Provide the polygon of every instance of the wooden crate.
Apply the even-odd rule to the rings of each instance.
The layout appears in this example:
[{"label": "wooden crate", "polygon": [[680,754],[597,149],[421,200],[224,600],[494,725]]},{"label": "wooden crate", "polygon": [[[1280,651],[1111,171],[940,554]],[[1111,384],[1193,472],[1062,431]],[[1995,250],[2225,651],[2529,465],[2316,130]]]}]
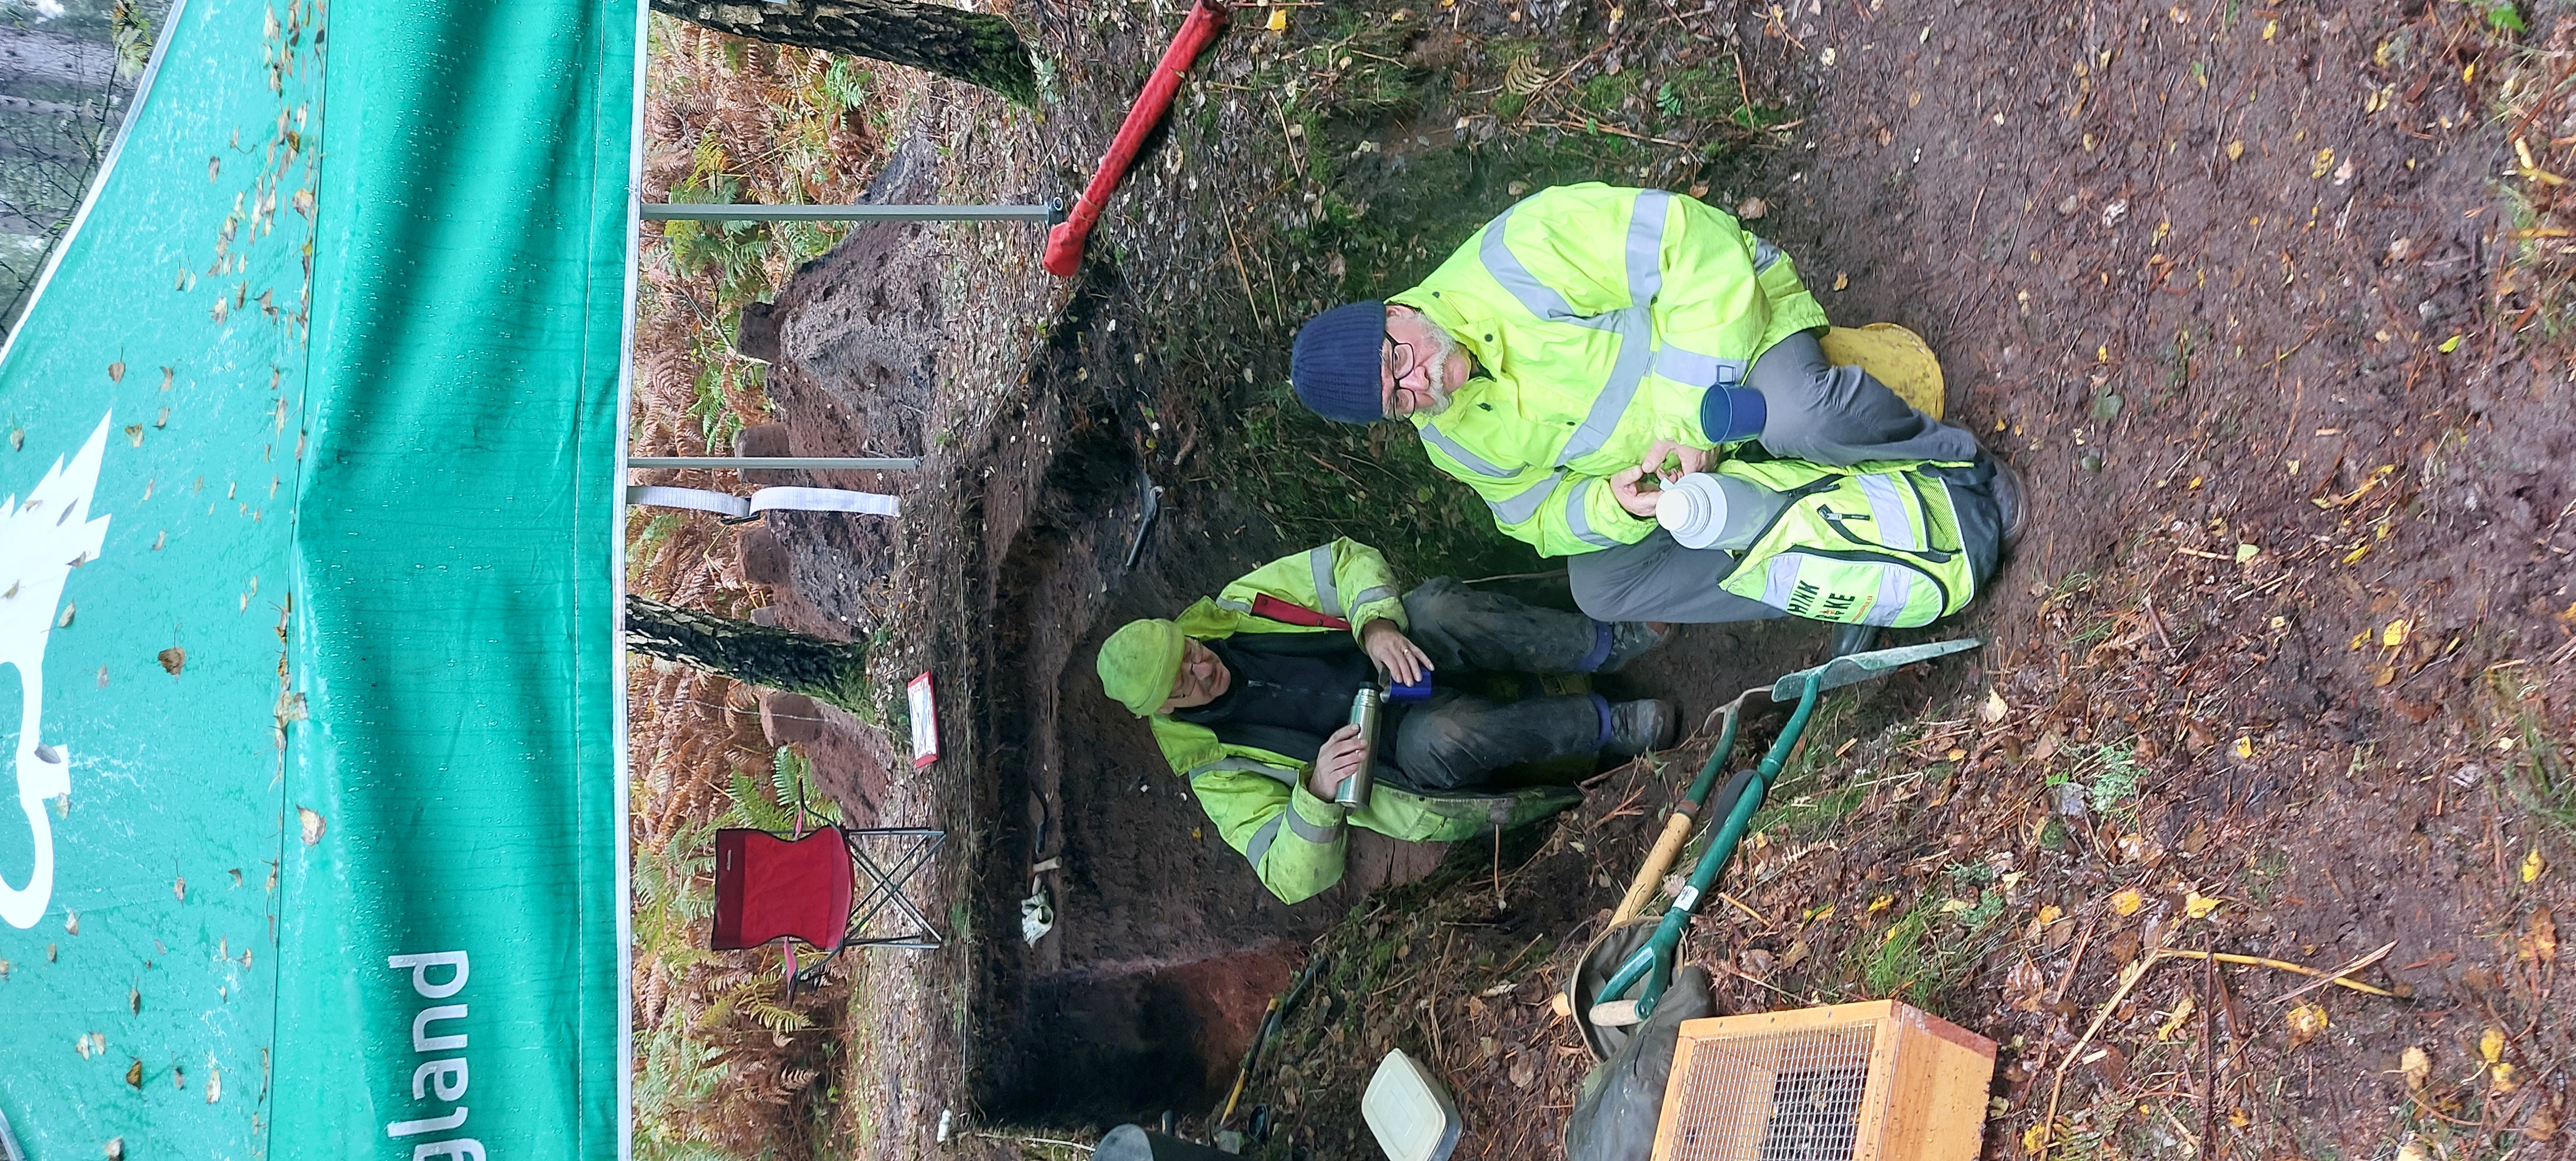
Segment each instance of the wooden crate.
[{"label": "wooden crate", "polygon": [[1885,1000],[1788,1011],[1694,1020],[1682,1024],[1652,1161],[1973,1161],[1979,1153],[1996,1050],[1993,1042],[1900,1002]]}]

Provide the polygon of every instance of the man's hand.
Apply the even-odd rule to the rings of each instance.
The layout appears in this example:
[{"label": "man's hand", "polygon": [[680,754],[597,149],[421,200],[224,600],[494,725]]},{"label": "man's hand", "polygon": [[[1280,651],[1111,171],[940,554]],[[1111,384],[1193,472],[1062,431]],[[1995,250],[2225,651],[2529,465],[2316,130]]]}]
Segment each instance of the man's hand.
[{"label": "man's hand", "polygon": [[1392,620],[1382,618],[1367,622],[1361,632],[1363,648],[1378,666],[1403,684],[1413,684],[1435,668],[1426,654],[1400,631]]},{"label": "man's hand", "polygon": [[1621,507],[1631,515],[1641,519],[1654,519],[1660,498],[1659,492],[1642,489],[1641,482],[1648,477],[1644,467],[1630,467],[1613,474],[1608,479],[1613,496]]},{"label": "man's hand", "polygon": [[1346,725],[1330,736],[1322,747],[1309,775],[1308,788],[1315,796],[1328,802],[1332,800],[1341,782],[1358,772],[1365,751],[1358,725]]},{"label": "man's hand", "polygon": [[[1643,472],[1656,474],[1666,481],[1678,480],[1681,476],[1704,471],[1715,456],[1714,449],[1669,439],[1656,439],[1652,444],[1639,465]],[[1678,469],[1669,466],[1668,462],[1678,462]]]}]

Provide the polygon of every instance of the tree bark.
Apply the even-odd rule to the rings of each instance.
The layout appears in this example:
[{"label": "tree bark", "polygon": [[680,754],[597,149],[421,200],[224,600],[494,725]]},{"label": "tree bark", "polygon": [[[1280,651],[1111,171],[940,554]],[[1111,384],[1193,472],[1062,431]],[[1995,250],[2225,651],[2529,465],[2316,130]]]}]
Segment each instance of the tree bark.
[{"label": "tree bark", "polygon": [[33,30],[0,25],[0,81],[39,83],[77,89],[107,89],[114,83],[116,55],[112,47],[104,43]]},{"label": "tree bark", "polygon": [[58,118],[85,115],[88,111],[78,105],[0,94],[0,112],[25,114]]},{"label": "tree bark", "polygon": [[811,697],[874,721],[878,712],[866,680],[867,647],[858,643],[840,642],[680,607],[630,593],[627,598],[626,647],[635,653],[711,672],[750,684]]},{"label": "tree bark", "polygon": [[1025,105],[1035,100],[1035,71],[1030,55],[1014,28],[1001,17],[910,0],[765,0],[652,0],[653,9],[737,37],[867,58],[913,67],[994,90]]}]

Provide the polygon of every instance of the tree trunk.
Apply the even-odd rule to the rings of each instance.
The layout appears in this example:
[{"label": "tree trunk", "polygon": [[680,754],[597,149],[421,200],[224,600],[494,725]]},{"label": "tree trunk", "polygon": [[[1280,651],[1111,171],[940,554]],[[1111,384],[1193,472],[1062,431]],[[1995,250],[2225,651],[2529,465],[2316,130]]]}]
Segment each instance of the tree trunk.
[{"label": "tree trunk", "polygon": [[636,653],[697,668],[750,684],[811,697],[873,721],[879,715],[866,680],[867,649],[863,644],[835,641],[679,607],[634,594],[627,595],[626,647]]},{"label": "tree trunk", "polygon": [[86,115],[89,111],[78,105],[0,94],[0,112],[15,113],[58,118]]},{"label": "tree trunk", "polygon": [[104,90],[111,87],[115,79],[116,54],[109,44],[34,30],[0,25],[0,80],[11,82],[30,82],[67,88]]},{"label": "tree trunk", "polygon": [[1015,102],[1027,104],[1035,99],[1035,72],[1030,56],[1014,28],[1002,17],[909,0],[753,0],[652,0],[653,9],[737,37],[863,57],[917,68],[994,90]]}]

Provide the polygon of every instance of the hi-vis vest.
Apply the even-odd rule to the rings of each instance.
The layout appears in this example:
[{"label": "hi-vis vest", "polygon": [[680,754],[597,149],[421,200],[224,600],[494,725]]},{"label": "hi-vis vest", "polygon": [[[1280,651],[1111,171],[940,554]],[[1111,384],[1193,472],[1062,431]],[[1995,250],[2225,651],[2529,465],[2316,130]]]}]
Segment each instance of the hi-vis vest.
[{"label": "hi-vis vest", "polygon": [[1792,499],[1744,552],[1721,588],[1810,620],[1896,627],[1920,626],[1962,609],[1974,599],[1976,578],[1963,544],[1955,502],[1947,482],[1911,463],[1826,466],[1801,461],[1732,459],[1712,468],[1788,495]]},{"label": "hi-vis vest", "polygon": [[[1229,727],[1227,733],[1159,714],[1149,719],[1153,736],[1173,771],[1184,778],[1223,840],[1246,857],[1263,885],[1284,902],[1295,904],[1327,889],[1344,877],[1348,847],[1347,824],[1413,843],[1460,841],[1542,819],[1581,800],[1578,790],[1546,785],[1492,793],[1412,791],[1382,777],[1367,807],[1350,811],[1314,796],[1303,783],[1323,739],[1282,729]],[[1186,608],[1175,620],[1186,636],[1203,641],[1251,635],[1355,634],[1371,620],[1387,618],[1403,629],[1407,622],[1392,570],[1378,550],[1345,537],[1274,561]]]}]

